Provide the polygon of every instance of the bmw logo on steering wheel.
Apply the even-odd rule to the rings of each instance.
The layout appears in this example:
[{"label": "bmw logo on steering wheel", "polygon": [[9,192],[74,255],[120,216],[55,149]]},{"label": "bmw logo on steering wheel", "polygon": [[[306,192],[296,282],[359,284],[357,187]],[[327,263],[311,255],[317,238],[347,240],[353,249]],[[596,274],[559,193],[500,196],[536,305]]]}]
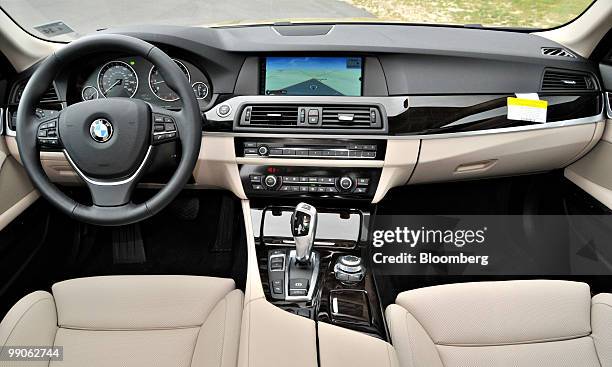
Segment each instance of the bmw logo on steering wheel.
[{"label": "bmw logo on steering wheel", "polygon": [[100,118],[102,119],[97,119],[92,122],[90,126],[90,134],[93,139],[98,142],[103,143],[108,141],[112,137],[113,131],[113,126],[108,120]]}]

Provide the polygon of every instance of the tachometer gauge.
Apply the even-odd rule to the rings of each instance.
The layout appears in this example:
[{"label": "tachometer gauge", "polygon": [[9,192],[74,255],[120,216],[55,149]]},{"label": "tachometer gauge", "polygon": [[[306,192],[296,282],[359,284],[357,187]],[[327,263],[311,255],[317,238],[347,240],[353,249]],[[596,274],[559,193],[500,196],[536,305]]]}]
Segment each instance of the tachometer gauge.
[{"label": "tachometer gauge", "polygon": [[[149,85],[151,90],[159,99],[170,102],[179,100],[179,96],[169,87],[167,85],[161,74],[156,66],[154,66],[150,69],[149,76]],[[186,77],[189,82],[190,80],[190,74],[187,68],[183,63],[178,60],[174,59],[175,62],[179,67]]]},{"label": "tachometer gauge", "polygon": [[130,65],[122,61],[111,61],[104,65],[101,69],[98,75],[98,87],[101,94],[105,97],[125,97],[130,98],[134,96],[138,88],[138,78],[136,73]]},{"label": "tachometer gauge", "polygon": [[99,93],[97,89],[95,87],[91,86],[85,86],[82,91],[82,100],[84,101],[93,100],[99,98]]},{"label": "tachometer gauge", "polygon": [[200,99],[204,99],[208,96],[209,92],[209,88],[208,85],[203,82],[197,82],[193,83],[192,88],[197,99],[202,100]]}]

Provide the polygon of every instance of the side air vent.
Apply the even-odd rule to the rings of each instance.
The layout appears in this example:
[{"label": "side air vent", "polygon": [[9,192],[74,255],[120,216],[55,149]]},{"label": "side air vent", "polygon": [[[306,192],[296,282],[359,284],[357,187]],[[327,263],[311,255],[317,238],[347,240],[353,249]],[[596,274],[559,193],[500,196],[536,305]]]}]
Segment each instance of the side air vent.
[{"label": "side air vent", "polygon": [[321,126],[324,128],[381,128],[381,118],[378,108],[366,106],[322,106],[322,117]]},{"label": "side air vent", "polygon": [[[56,91],[54,86],[52,85],[43,95],[40,100],[41,103],[59,102],[59,98]],[[15,104],[19,103],[27,82],[28,81],[23,81],[14,88],[12,94],[11,99],[11,103]]]},{"label": "side air vent", "polygon": [[548,56],[555,56],[562,57],[577,58],[574,54],[567,50],[563,48],[559,47],[543,47],[542,49],[541,47],[542,54]]},{"label": "side air vent", "polygon": [[546,70],[543,77],[541,89],[548,91],[591,91],[596,90],[596,82],[592,75],[584,73],[555,70]]},{"label": "side air vent", "polygon": [[294,105],[254,105],[246,108],[243,114],[243,119],[245,119],[248,124],[255,126],[286,127],[297,126],[298,118],[298,106]]}]

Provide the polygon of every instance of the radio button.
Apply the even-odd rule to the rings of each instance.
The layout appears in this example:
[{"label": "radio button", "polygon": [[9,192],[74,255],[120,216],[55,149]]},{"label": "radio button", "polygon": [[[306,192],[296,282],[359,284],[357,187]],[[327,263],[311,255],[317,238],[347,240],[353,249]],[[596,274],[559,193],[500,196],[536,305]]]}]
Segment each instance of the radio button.
[{"label": "radio button", "polygon": [[262,156],[265,156],[269,154],[269,148],[266,146],[260,146],[257,151],[258,154]]}]

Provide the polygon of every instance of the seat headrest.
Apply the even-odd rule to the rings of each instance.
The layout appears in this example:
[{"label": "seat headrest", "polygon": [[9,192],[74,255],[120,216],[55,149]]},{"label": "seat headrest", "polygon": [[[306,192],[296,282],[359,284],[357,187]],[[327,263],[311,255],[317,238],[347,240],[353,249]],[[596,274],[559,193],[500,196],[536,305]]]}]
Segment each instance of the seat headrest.
[{"label": "seat headrest", "polygon": [[111,330],[134,329],[152,329],[200,326],[216,304],[235,288],[234,281],[230,279],[190,276],[146,275],[148,276],[109,276],[74,279],[57,283],[51,288],[56,304],[58,316],[58,325],[62,327]]},{"label": "seat headrest", "polygon": [[436,344],[447,345],[498,345],[567,339],[587,335],[591,332],[590,321],[591,296],[589,286],[585,283],[549,280],[522,280],[512,281],[463,283],[435,286],[403,292],[396,298],[396,303],[404,308],[416,318]]}]

